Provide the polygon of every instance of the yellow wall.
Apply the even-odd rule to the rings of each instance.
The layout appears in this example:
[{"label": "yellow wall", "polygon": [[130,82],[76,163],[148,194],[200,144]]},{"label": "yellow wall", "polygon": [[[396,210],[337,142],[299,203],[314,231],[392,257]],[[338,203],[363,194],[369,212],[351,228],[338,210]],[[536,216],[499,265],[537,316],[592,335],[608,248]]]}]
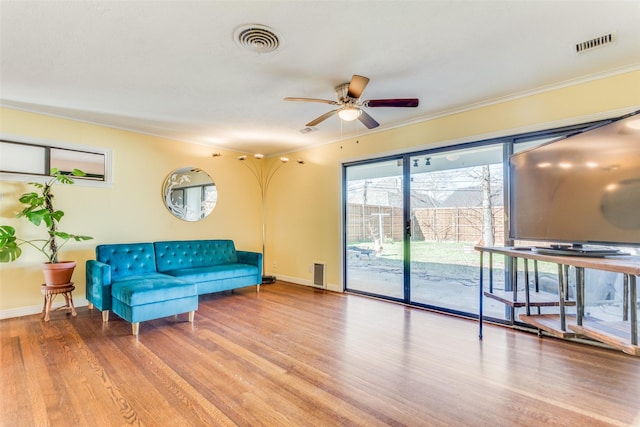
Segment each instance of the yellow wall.
[{"label": "yellow wall", "polygon": [[[84,260],[94,257],[94,246],[101,243],[147,241],[167,239],[232,238],[239,249],[259,251],[261,246],[261,222],[259,187],[250,172],[235,160],[236,153],[224,152],[221,158],[211,158],[211,148],[35,114],[6,109],[0,109],[0,133],[113,149],[114,181],[112,188],[83,187],[78,185],[58,188],[56,192],[58,206],[66,212],[62,230],[95,236],[95,240],[65,246],[65,257],[79,260],[79,267],[74,274],[77,298],[84,296]],[[349,140],[315,147],[290,154],[292,162],[281,168],[274,176],[267,194],[267,235],[266,260],[267,270],[282,278],[301,283],[310,283],[313,274],[307,268],[315,261],[327,263],[327,283],[331,289],[341,289],[340,256],[340,184],[341,162],[462,141],[470,141],[496,135],[543,129],[601,114],[640,107],[640,71],[636,71],[487,106]],[[196,223],[186,223],[171,216],[163,205],[160,192],[164,178],[173,169],[189,165],[200,167],[210,174],[218,186],[218,203],[210,217]],[[0,265],[0,313],[41,304],[39,257],[29,250],[18,262]],[[0,223],[17,226],[18,232],[34,234],[34,228],[29,224],[12,219],[19,206],[13,201],[28,188],[23,183],[0,182]],[[306,160],[305,166],[294,163],[297,158]]]},{"label": "yellow wall", "polygon": [[[259,192],[255,178],[235,160],[237,153],[224,152],[221,158],[211,158],[213,150],[209,147],[170,140],[83,123],[8,109],[0,109],[0,133],[42,139],[51,141],[107,148],[113,151],[113,184],[111,188],[99,188],[79,185],[55,186],[56,207],[66,212],[60,230],[93,236],[95,240],[68,243],[63,249],[62,259],[76,259],[78,263],[73,279],[76,285],[75,298],[81,302],[85,294],[85,261],[94,257],[94,246],[103,243],[150,241],[168,239],[228,238],[234,240],[238,249],[261,251],[261,236]],[[213,212],[204,220],[197,222],[186,222],[173,217],[164,206],[160,191],[164,180],[171,171],[182,166],[194,166],[202,168],[213,178],[218,187],[218,203]],[[23,256],[13,263],[0,264],[0,312],[39,305],[43,300],[38,286],[43,282],[39,264],[44,260],[42,255],[30,248],[24,247]],[[44,229],[38,230],[25,220],[15,220],[15,215],[21,208],[17,200],[20,195],[31,188],[27,183],[0,181],[0,224],[16,226],[18,235],[33,237],[43,236]]]},{"label": "yellow wall", "polygon": [[[275,178],[269,190],[267,224],[268,234],[266,256],[267,268],[279,275],[308,282],[313,278],[307,267],[315,261],[326,262],[327,287],[336,290],[342,289],[340,254],[340,232],[341,164],[347,161],[436,146],[448,145],[454,142],[479,140],[498,135],[507,135],[577,123],[601,114],[617,114],[622,110],[640,109],[640,70],[474,109],[420,123],[292,153],[290,158],[301,158],[305,160],[304,170],[289,168]],[[277,261],[277,269],[272,265]]]}]

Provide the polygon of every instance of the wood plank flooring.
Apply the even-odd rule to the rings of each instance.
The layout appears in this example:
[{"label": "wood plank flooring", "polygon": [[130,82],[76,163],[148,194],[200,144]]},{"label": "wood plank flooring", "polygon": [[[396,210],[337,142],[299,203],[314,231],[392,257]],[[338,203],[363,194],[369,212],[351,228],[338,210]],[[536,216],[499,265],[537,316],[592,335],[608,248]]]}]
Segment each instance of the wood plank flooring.
[{"label": "wood plank flooring", "polygon": [[99,311],[79,307],[76,319],[64,313],[53,313],[50,322],[42,322],[37,315],[0,321],[1,381],[0,426],[234,426],[640,426],[640,359],[623,353],[486,324],[483,342],[477,339],[477,322],[354,295],[340,294],[280,282],[263,286],[258,294],[251,288],[202,297],[193,325],[187,321],[187,314],[141,323],[139,339],[131,335],[131,326],[114,315],[104,325]]}]

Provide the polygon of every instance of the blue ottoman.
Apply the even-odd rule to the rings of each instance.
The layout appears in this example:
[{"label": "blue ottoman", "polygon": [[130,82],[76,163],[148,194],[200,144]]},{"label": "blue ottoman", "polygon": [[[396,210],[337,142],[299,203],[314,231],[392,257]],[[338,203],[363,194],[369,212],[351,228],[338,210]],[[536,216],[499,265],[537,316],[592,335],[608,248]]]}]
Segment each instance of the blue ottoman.
[{"label": "blue ottoman", "polygon": [[195,311],[198,307],[198,301],[197,286],[187,281],[158,273],[147,273],[142,275],[132,275],[113,282],[111,286],[112,306],[112,311],[125,320],[129,321],[132,325],[132,333],[137,336],[139,332],[139,322],[189,312],[189,322],[193,322]]}]

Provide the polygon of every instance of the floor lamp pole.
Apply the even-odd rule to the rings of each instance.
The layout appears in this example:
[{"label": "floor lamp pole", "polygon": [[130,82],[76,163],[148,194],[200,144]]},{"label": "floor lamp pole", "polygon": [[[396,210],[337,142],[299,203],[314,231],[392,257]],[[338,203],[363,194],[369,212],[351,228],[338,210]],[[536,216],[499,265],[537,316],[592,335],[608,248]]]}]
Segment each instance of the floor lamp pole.
[{"label": "floor lamp pole", "polygon": [[[256,161],[247,162],[248,156],[244,155],[238,157],[238,160],[242,161],[245,166],[251,171],[259,184],[261,197],[262,243],[262,256],[263,260],[262,273],[262,285],[276,282],[276,276],[271,276],[266,274],[266,197],[269,185],[276,172],[285,164],[289,162],[289,159],[285,157],[280,157],[279,161],[271,163],[266,170],[262,167],[257,165]],[[258,161],[265,157],[261,154],[254,154],[254,159]],[[298,159],[297,164],[304,164],[304,161]]]}]

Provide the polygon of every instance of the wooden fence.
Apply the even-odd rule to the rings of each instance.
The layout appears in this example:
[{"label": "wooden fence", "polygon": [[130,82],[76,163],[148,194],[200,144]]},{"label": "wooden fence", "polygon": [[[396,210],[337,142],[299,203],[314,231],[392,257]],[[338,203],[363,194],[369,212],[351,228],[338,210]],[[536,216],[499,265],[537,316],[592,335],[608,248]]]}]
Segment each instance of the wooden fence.
[{"label": "wooden fence", "polygon": [[[413,240],[466,242],[476,243],[482,240],[482,208],[421,208],[412,210],[411,233]],[[348,204],[347,209],[347,242],[364,242],[376,240],[381,233],[384,241],[399,241],[403,239],[404,227],[401,208],[355,204]],[[504,242],[504,232],[503,228],[504,212],[503,206],[492,209],[494,221],[494,242]]]}]

